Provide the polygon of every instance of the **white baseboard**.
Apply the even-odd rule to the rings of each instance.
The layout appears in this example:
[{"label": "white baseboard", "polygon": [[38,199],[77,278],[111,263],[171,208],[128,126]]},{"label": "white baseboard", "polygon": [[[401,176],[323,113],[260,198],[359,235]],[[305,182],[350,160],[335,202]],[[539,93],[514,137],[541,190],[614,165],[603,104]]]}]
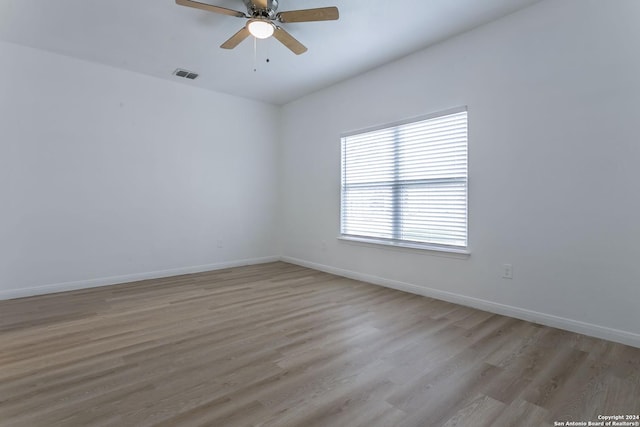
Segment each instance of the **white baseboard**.
[{"label": "white baseboard", "polygon": [[283,256],[282,261],[325,272],[377,285],[437,299],[527,321],[607,340],[640,348],[640,334],[601,326],[517,307],[502,304],[490,301],[443,291],[408,283],[333,267],[304,260]]},{"label": "white baseboard", "polygon": [[593,324],[512,306],[435,289],[334,267],[286,256],[269,256],[265,257],[222,262],[218,263],[117,276],[54,284],[11,290],[0,290],[0,300],[4,300],[119,284],[123,283],[217,270],[228,268],[282,261],[329,273],[394,289],[441,300],[557,328],[612,341],[640,348],[640,334],[601,326]]},{"label": "white baseboard", "polygon": [[150,279],[154,279],[187,274],[218,270],[228,268],[259,264],[279,261],[281,257],[275,256],[222,262],[211,264],[186,267],[149,272],[139,273],[86,280],[45,285],[33,287],[11,290],[0,290],[0,300],[5,300],[60,292],[106,286],[131,282]]}]

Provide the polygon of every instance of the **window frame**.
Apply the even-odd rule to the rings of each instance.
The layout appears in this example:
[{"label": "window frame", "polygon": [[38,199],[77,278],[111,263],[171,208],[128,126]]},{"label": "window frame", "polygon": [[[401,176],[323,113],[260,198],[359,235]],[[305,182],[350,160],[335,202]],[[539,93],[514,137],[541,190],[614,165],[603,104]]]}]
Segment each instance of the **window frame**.
[{"label": "window frame", "polygon": [[[340,134],[340,185],[339,240],[361,244],[379,245],[394,248],[425,251],[430,251],[466,255],[470,255],[469,208],[469,191],[470,187],[469,168],[469,109],[466,105],[397,121],[362,129],[347,132]],[[467,156],[465,205],[466,217],[465,225],[466,235],[466,246],[450,245],[427,242],[419,242],[397,239],[392,239],[344,234],[343,230],[345,186],[344,181],[344,139],[349,137],[396,127],[446,116],[463,112],[467,112],[467,140],[466,152]]]}]

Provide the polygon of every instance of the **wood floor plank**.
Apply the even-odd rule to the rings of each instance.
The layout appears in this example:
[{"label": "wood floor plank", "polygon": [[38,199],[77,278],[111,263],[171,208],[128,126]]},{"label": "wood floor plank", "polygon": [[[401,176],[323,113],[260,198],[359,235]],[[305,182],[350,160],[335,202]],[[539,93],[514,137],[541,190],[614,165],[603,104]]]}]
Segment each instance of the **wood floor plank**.
[{"label": "wood floor plank", "polygon": [[598,414],[640,414],[640,349],[617,344],[356,281],[281,262],[263,264],[6,301],[0,301],[0,427],[81,426],[101,427],[154,426],[365,426],[370,427],[479,426],[550,426],[555,421],[595,421]]}]

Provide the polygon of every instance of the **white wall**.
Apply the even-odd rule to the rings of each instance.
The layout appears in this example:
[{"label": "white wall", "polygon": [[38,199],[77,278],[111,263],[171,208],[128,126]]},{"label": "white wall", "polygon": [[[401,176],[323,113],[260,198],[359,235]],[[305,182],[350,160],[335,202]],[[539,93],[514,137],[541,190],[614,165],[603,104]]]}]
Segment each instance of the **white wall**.
[{"label": "white wall", "polygon": [[185,272],[255,261],[276,255],[276,164],[279,111],[276,107],[39,51],[0,42],[0,298]]},{"label": "white wall", "polygon": [[[283,255],[292,261],[385,284],[625,342],[640,345],[640,205],[638,172],[640,159],[637,125],[640,121],[640,1],[548,0],[491,24],[285,106],[283,111],[282,170],[281,174]],[[426,252],[393,249],[339,241],[340,134],[467,104],[470,123],[470,257],[448,257]],[[513,263],[514,280],[501,279],[502,264]]]}]

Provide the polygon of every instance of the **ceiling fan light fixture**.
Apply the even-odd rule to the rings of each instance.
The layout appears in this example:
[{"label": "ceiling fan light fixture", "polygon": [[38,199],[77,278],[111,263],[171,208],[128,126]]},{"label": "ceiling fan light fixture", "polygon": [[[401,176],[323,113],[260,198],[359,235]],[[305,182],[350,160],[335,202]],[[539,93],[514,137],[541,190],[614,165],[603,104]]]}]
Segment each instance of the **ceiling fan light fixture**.
[{"label": "ceiling fan light fixture", "polygon": [[273,24],[269,21],[261,19],[253,19],[248,22],[247,27],[248,31],[255,37],[259,39],[265,39],[271,37],[273,34],[275,29]]}]

